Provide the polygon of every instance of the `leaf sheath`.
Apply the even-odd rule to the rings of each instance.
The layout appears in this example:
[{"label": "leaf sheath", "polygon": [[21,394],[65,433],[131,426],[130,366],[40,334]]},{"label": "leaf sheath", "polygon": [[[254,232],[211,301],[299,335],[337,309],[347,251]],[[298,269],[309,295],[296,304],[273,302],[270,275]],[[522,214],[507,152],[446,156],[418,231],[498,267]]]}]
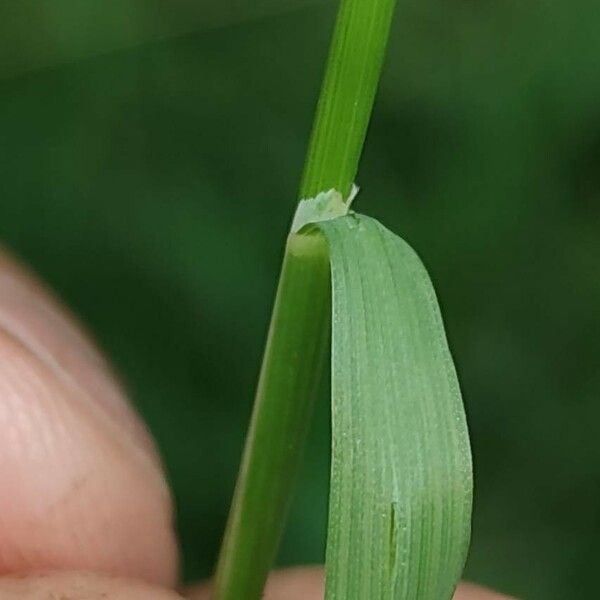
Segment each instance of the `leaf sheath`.
[{"label": "leaf sheath", "polygon": [[330,275],[327,248],[323,236],[316,231],[310,233],[289,235],[250,425],[229,519],[217,569],[213,600],[253,600],[261,597],[265,581],[275,557],[314,404],[315,389],[320,379],[323,361],[328,344],[330,316]]}]

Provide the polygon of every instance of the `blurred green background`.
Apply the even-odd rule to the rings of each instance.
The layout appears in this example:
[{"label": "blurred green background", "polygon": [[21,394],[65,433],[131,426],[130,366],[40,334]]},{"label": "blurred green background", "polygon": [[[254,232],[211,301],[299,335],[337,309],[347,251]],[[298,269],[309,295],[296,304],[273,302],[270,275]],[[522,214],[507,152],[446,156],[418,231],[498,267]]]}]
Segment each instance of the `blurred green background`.
[{"label": "blurred green background", "polygon": [[[161,447],[176,496],[186,579],[209,576],[225,519],[252,400],[286,230],[289,225],[334,14],[333,3],[286,2],[287,12],[274,4],[223,0],[221,4],[153,1],[150,15],[142,2],[105,3],[62,0],[52,11],[46,2],[3,3],[0,73],[0,238],[39,272],[87,323],[118,368]],[[472,431],[477,485],[473,543],[466,576],[526,599],[595,598],[600,531],[600,276],[600,4],[595,0],[400,0],[387,63],[359,179],[362,190],[356,205],[408,239],[425,260],[436,284],[461,378]],[[324,389],[280,560],[281,564],[323,560],[328,472],[327,394]]]}]

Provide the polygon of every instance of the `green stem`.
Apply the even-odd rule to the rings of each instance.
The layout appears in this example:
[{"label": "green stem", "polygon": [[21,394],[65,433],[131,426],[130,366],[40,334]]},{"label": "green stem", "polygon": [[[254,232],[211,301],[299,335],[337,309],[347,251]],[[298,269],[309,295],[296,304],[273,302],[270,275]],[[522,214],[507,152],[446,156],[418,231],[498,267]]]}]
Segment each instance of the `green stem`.
[{"label": "green stem", "polygon": [[[216,600],[256,600],[260,598],[269,571],[275,558],[303,448],[311,419],[316,387],[320,379],[324,354],[329,342],[330,283],[328,250],[323,236],[314,230],[289,235],[251,422],[227,527],[218,563],[212,598]],[[300,195],[304,199],[334,188],[347,197],[353,183],[366,133],[380,73],[395,0],[342,0],[338,16],[305,166]]]},{"label": "green stem", "polygon": [[315,197],[319,192],[334,188],[347,197],[354,182],[368,127],[381,70],[396,0],[342,0],[339,10],[306,161],[300,192],[301,198]]}]

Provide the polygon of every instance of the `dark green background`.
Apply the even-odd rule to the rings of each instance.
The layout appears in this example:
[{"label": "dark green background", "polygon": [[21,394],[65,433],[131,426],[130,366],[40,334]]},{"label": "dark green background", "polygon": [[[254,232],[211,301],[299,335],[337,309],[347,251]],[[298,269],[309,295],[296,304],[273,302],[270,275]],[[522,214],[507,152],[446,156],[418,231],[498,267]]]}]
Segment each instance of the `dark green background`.
[{"label": "dark green background", "polygon": [[[356,205],[408,239],[423,257],[437,286],[462,383],[472,431],[477,486],[473,544],[466,575],[524,598],[546,600],[596,597],[600,530],[600,277],[600,4],[595,0],[401,0],[382,84],[359,178],[362,190]],[[161,446],[177,500],[186,578],[209,575],[225,518],[252,399],[285,233],[289,225],[334,12],[329,4],[210,30],[205,27],[192,35],[4,78],[0,83],[0,238],[33,265],[87,322],[120,371]],[[324,392],[280,563],[322,560],[327,492],[327,398]]]}]

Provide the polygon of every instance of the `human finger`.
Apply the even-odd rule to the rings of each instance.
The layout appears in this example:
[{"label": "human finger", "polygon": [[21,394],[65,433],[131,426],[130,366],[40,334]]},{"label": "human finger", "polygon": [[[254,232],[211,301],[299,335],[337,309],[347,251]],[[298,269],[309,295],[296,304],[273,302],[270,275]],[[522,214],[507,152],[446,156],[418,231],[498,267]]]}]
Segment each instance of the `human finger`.
[{"label": "human finger", "polygon": [[177,557],[172,524],[170,495],[152,442],[142,423],[128,405],[124,395],[101,356],[67,312],[31,275],[4,254],[0,254],[0,574],[41,569],[67,569],[96,571],[139,578],[167,585],[175,584]]},{"label": "human finger", "polygon": [[[265,592],[264,600],[323,600],[324,594],[324,579],[323,568],[316,567],[297,567],[274,572],[270,577]],[[501,595],[473,584],[462,583],[457,590],[453,600],[512,600],[507,596]],[[188,594],[189,600],[210,600],[210,584],[204,584],[191,589]]]}]

